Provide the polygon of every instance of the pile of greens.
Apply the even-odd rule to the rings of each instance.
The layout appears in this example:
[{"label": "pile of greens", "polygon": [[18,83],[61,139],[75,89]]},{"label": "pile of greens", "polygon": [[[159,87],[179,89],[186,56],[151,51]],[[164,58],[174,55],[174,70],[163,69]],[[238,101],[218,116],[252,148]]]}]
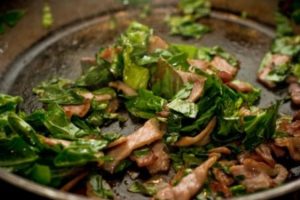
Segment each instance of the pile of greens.
[{"label": "pile of greens", "polygon": [[198,22],[199,20],[200,19],[204,17],[209,16],[211,9],[211,5],[209,0],[180,0],[178,6],[179,11],[182,15],[177,15],[169,16],[166,20],[170,28],[170,33],[173,35],[180,35],[186,37],[190,37],[199,39],[200,38],[205,34],[211,31],[209,27]]},{"label": "pile of greens", "polygon": [[[126,119],[121,113],[128,112],[132,118],[138,119],[142,123],[147,119],[155,117],[166,126],[166,132],[163,140],[169,148],[173,169],[178,170],[184,166],[186,173],[206,159],[211,148],[225,146],[232,150],[230,157],[234,158],[241,151],[252,150],[260,144],[272,140],[275,136],[276,121],[278,117],[278,108],[281,103],[276,103],[267,108],[259,108],[254,105],[260,97],[259,89],[254,88],[250,93],[242,93],[228,87],[220,78],[213,74],[208,74],[199,69],[189,70],[188,59],[211,60],[214,55],[219,55],[232,65],[238,63],[235,58],[218,47],[206,47],[198,48],[194,46],[175,44],[169,44],[168,48],[162,49],[158,48],[152,52],[148,52],[149,40],[153,35],[153,30],[144,25],[133,22],[114,44],[109,47],[100,49],[95,56],[95,62],[83,67],[83,73],[77,80],[53,79],[42,83],[33,90],[44,106],[30,113],[26,113],[17,108],[23,98],[0,94],[0,167],[42,184],[60,188],[76,174],[88,171],[87,184],[88,193],[103,198],[113,198],[113,194],[108,183],[101,176],[106,173],[101,169],[102,163],[109,162],[113,159],[105,154],[109,144],[119,138],[122,134],[102,131],[102,127],[108,126],[111,122],[118,121],[122,124]],[[174,147],[175,142],[185,136],[194,136],[206,127],[210,120],[217,117],[217,123],[211,136],[211,142],[205,146],[197,147]],[[193,73],[205,78],[205,83],[202,96],[195,102],[186,101],[193,89],[193,84],[183,82],[177,70]],[[184,13],[189,15],[193,20],[208,14],[209,8],[206,1],[181,1],[180,5]],[[74,115],[68,116],[64,111],[65,106],[85,105],[85,99],[84,94],[101,95],[107,95],[112,99],[100,101],[95,98],[91,98],[91,104],[87,113],[83,116]],[[121,81],[136,91],[137,95],[129,96],[111,87],[109,83],[113,81]],[[135,184],[130,190],[136,192],[144,191],[146,195],[153,195],[155,191],[147,191],[143,185]],[[109,109],[113,98],[120,102],[120,107],[116,110]],[[126,172],[129,163],[122,162],[118,168],[118,173]],[[168,117],[158,116],[159,112],[164,111],[167,106],[169,113]],[[286,37],[278,39],[274,46],[275,50],[281,41],[285,43]],[[238,182],[232,187],[234,191],[240,191],[241,186]],[[246,115],[240,111],[246,108],[250,113]],[[287,49],[292,52],[299,51],[294,49]]]}]

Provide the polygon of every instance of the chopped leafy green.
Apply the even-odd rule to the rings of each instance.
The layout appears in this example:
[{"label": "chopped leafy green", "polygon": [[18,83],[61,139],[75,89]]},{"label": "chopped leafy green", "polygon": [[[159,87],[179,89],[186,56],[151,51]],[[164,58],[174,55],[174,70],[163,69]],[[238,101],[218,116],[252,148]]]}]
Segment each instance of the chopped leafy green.
[{"label": "chopped leafy green", "polygon": [[182,10],[183,13],[187,15],[193,15],[196,19],[209,15],[211,10],[210,7],[211,5],[209,0],[180,0],[179,3],[179,9]]},{"label": "chopped leafy green", "polygon": [[18,136],[13,136],[15,137],[7,138],[1,138],[0,141],[0,150],[1,148],[0,155],[0,166],[3,167],[12,167],[24,164],[31,163],[37,160],[38,159],[38,155],[37,154],[22,138]]},{"label": "chopped leafy green", "polygon": [[88,162],[95,162],[99,160],[103,155],[103,154],[99,152],[101,150],[107,146],[108,142],[105,140],[94,140],[92,139],[88,140],[80,139],[82,140],[75,141],[73,142],[56,156],[54,160],[54,164],[59,167],[66,167],[70,166],[83,165],[87,163]]},{"label": "chopped leafy green", "polygon": [[154,72],[151,79],[152,86],[152,90],[156,96],[157,95],[158,95],[163,97],[167,99],[171,99],[181,88],[183,86],[183,82],[181,78],[177,72],[165,61],[164,60],[160,60],[154,70]]},{"label": "chopped leafy green", "polygon": [[34,88],[33,87],[33,92],[39,96],[39,100],[44,103],[55,103],[53,102],[60,104],[82,104],[83,102],[83,97],[78,94],[76,90],[75,90],[70,86],[74,83],[72,81],[65,79],[53,79],[47,82],[43,82],[38,86]]},{"label": "chopped leafy green", "polygon": [[176,99],[167,104],[168,109],[169,107],[170,109],[183,114],[185,116],[190,118],[194,118],[196,117],[198,112],[198,108],[196,104],[191,102],[185,101],[180,99]]},{"label": "chopped leafy green", "polygon": [[123,79],[125,83],[134,89],[148,88],[147,87],[147,85],[150,77],[149,74],[149,70],[146,68],[139,66],[132,61],[130,57],[128,52],[125,51],[124,54],[124,64]]},{"label": "chopped leafy green", "polygon": [[276,33],[276,37],[280,37],[293,35],[293,30],[291,26],[290,21],[287,17],[280,13],[276,13],[276,19],[275,17],[277,26]]},{"label": "chopped leafy green", "polygon": [[16,132],[18,134],[30,145],[39,149],[43,148],[42,147],[41,143],[34,129],[26,122],[17,115],[14,113],[10,113],[8,116],[8,121],[10,128]]},{"label": "chopped leafy green", "polygon": [[137,96],[133,97],[125,102],[126,107],[129,112],[134,116],[148,119],[153,117],[156,113],[162,111],[163,107],[166,102],[166,100],[158,96],[155,96],[151,91],[143,89],[140,89]]},{"label": "chopped leafy green", "polygon": [[85,87],[95,87],[104,86],[108,84],[108,82],[112,81],[113,80],[113,76],[108,68],[105,64],[100,64],[102,65],[93,66],[88,69],[76,82],[77,87],[78,86]]},{"label": "chopped leafy green", "polygon": [[30,171],[29,177],[33,180],[37,182],[42,184],[47,185],[51,182],[52,176],[50,168],[48,166],[39,164],[35,164]]},{"label": "chopped leafy green", "polygon": [[273,53],[276,53],[291,56],[295,56],[299,54],[300,52],[300,36],[295,36],[291,37],[282,37],[275,40],[272,45],[271,49]]},{"label": "chopped leafy green", "polygon": [[9,27],[14,27],[20,20],[23,16],[24,16],[25,12],[24,10],[10,10],[5,12],[1,14],[0,15],[0,34],[4,33],[5,31],[5,29],[4,24]]},{"label": "chopped leafy green", "polygon": [[109,184],[103,179],[101,175],[96,174],[91,176],[90,177],[88,183],[88,193],[94,197],[98,197],[108,199],[114,199],[114,195],[112,190]]},{"label": "chopped leafy green", "polygon": [[74,124],[70,122],[70,121],[65,114],[62,108],[58,105],[54,103],[52,103],[48,105],[48,109],[46,113],[46,117],[44,122],[43,122],[53,137],[65,139],[71,139],[69,140],[75,139],[84,135],[85,135],[84,131],[75,126]]},{"label": "chopped leafy green", "polygon": [[149,196],[153,196],[157,191],[157,190],[154,183],[142,183],[135,181],[137,182],[132,183],[128,189],[128,191],[135,193],[139,193]]},{"label": "chopped leafy green", "polygon": [[254,148],[258,145],[272,138],[275,132],[277,115],[280,102],[276,102],[278,103],[272,105],[268,108],[264,110],[263,110],[255,115],[245,116],[244,119],[244,128],[246,135],[243,141],[245,148],[249,150]]},{"label": "chopped leafy green", "polygon": [[12,96],[0,93],[0,114],[4,113],[8,111],[15,111],[18,104],[22,102],[22,98],[18,96]]},{"label": "chopped leafy green", "polygon": [[150,153],[150,149],[146,147],[147,148],[138,149],[140,150],[135,150],[133,153],[133,155],[139,157],[144,156]]},{"label": "chopped leafy green", "polygon": [[204,34],[210,32],[211,30],[210,28],[205,25],[201,24],[197,22],[194,22],[193,18],[192,18],[189,16],[179,17],[181,16],[173,16],[168,18],[167,19],[168,25],[169,25],[171,29],[170,33],[173,35],[180,35],[186,37],[193,37],[197,39],[201,38]]}]

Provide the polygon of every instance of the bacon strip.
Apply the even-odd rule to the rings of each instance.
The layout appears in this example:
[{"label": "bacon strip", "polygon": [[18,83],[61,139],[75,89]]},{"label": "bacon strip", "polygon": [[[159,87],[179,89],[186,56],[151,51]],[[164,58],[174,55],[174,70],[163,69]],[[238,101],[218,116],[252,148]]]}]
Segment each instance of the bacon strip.
[{"label": "bacon strip", "polygon": [[154,199],[167,200],[188,200],[192,198],[200,189],[203,185],[207,178],[208,171],[218,159],[220,157],[216,156],[212,156],[207,160],[199,166],[193,170],[190,174],[184,177],[175,187],[169,186],[161,190],[156,194]]},{"label": "bacon strip", "polygon": [[147,168],[150,174],[155,174],[159,172],[166,171],[169,169],[170,165],[170,158],[168,153],[166,150],[167,147],[166,146],[163,142],[159,141],[154,144],[152,148],[152,151],[156,158],[154,161],[154,162],[147,166]]},{"label": "bacon strip", "polygon": [[154,50],[161,49],[168,49],[169,46],[168,43],[158,36],[152,36],[149,38],[149,42],[148,51],[149,53],[153,53],[156,51]]},{"label": "bacon strip", "polygon": [[298,83],[291,83],[289,86],[289,92],[293,103],[297,105],[300,105],[300,84]]},{"label": "bacon strip", "polygon": [[218,56],[215,56],[211,62],[210,64],[218,71],[218,76],[224,81],[222,82],[227,82],[233,79],[237,73],[238,69],[238,68],[231,66],[225,59]]},{"label": "bacon strip", "polygon": [[108,162],[104,164],[104,169],[112,173],[113,173],[116,167],[120,162],[122,160],[129,156],[132,152],[134,150],[150,144],[162,138],[164,133],[160,129],[160,125],[158,121],[156,119],[152,118],[145,123],[143,127],[139,128],[138,130],[131,134],[126,137],[127,141],[123,143],[108,151],[106,155],[110,156],[114,159],[112,162]]},{"label": "bacon strip", "polygon": [[194,82],[192,90],[190,95],[187,100],[187,101],[192,102],[196,102],[202,95],[204,90],[205,80],[203,79],[200,81],[196,81]]},{"label": "bacon strip", "polygon": [[132,88],[126,84],[120,81],[114,81],[116,82],[111,82],[109,83],[109,87],[111,87],[121,91],[127,96],[136,96],[137,94],[137,92]]},{"label": "bacon strip", "polygon": [[208,143],[210,139],[210,135],[214,128],[216,124],[216,117],[214,117],[208,124],[204,130],[203,130],[195,136],[193,137],[188,136],[182,137],[175,143],[175,146],[183,147],[185,146],[196,145],[200,145],[198,146],[204,145]]},{"label": "bacon strip", "polygon": [[276,138],[275,140],[275,144],[280,147],[286,147],[288,150],[291,157],[296,161],[300,161],[300,137],[286,137],[284,138]]},{"label": "bacon strip", "polygon": [[255,148],[255,152],[262,157],[262,159],[272,167],[274,167],[275,163],[276,163],[272,156],[271,151],[271,149],[265,144],[260,144],[259,146]]}]

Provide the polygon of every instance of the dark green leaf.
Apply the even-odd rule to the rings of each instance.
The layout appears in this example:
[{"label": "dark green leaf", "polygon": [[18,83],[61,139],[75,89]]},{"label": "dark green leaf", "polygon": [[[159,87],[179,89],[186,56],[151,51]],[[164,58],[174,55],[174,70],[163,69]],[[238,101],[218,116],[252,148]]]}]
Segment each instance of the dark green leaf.
[{"label": "dark green leaf", "polygon": [[166,102],[166,100],[158,96],[156,96],[150,91],[142,89],[140,89],[137,96],[133,97],[125,102],[126,107],[129,112],[133,115],[138,117],[145,118],[147,119],[152,117],[158,112],[162,111],[163,107]]},{"label": "dark green leaf", "polygon": [[8,138],[4,138],[0,139],[0,150],[1,148],[0,155],[0,166],[3,167],[11,167],[24,164],[31,163],[37,160],[38,156],[34,150],[20,137],[18,136],[14,136],[16,137]]},{"label": "dark green leaf", "polygon": [[196,117],[198,112],[198,108],[196,104],[191,102],[185,101],[180,99],[176,99],[167,104],[168,109],[169,107],[170,109],[180,113],[187,117],[191,118],[195,118]]},{"label": "dark green leaf", "polygon": [[[97,175],[91,175],[88,182],[88,193],[93,196],[107,199],[114,199],[114,195],[112,190],[110,186],[102,177],[103,176]],[[90,190],[92,191],[89,191]]]},{"label": "dark green leaf", "polygon": [[177,72],[164,60],[159,60],[158,64],[155,68],[151,80],[152,87],[152,91],[157,95],[167,99],[171,99],[182,87],[183,86],[183,82],[181,78]]}]

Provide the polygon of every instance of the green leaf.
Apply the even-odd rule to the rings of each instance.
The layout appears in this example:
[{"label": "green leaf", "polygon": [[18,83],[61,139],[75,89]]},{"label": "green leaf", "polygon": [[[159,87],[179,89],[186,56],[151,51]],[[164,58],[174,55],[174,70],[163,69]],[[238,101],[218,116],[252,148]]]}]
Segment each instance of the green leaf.
[{"label": "green leaf", "polygon": [[293,29],[291,25],[290,21],[287,17],[280,13],[276,13],[275,18],[277,26],[276,31],[276,37],[290,36],[293,35]]},{"label": "green leaf", "polygon": [[12,96],[0,93],[0,114],[1,114],[8,111],[14,111],[12,112],[16,111],[17,105],[23,101],[23,100],[21,97],[17,96]]},{"label": "green leaf", "polygon": [[78,137],[82,137],[82,136],[87,134],[89,133],[84,134],[84,130],[82,130],[77,127],[72,123],[70,121],[65,114],[63,110],[58,104],[52,103],[48,105],[48,110],[46,113],[46,118],[44,122],[45,128],[46,126],[52,136],[57,138],[74,140]]},{"label": "green leaf", "polygon": [[278,102],[277,103],[272,105],[268,108],[255,115],[248,116],[244,117],[244,121],[243,125],[246,135],[243,141],[244,146],[247,150],[251,150],[253,149],[260,144],[272,138],[275,132],[277,115],[278,115],[278,111],[279,105],[282,103]]},{"label": "green leaf", "polygon": [[154,196],[152,195],[156,194],[157,190],[154,183],[142,183],[135,181],[137,182],[132,183],[128,189],[128,191],[135,193],[139,193],[149,196]]},{"label": "green leaf", "polygon": [[191,102],[185,101],[180,99],[176,99],[167,104],[168,109],[169,107],[170,109],[180,113],[187,117],[191,118],[195,118],[196,117],[198,112],[198,108],[196,104]]},{"label": "green leaf", "polygon": [[52,80],[44,82],[43,82],[38,86],[34,88],[33,87],[33,92],[39,96],[39,100],[44,103],[48,103],[67,104],[67,105],[72,104],[82,104],[84,99],[84,98],[77,93],[77,91],[70,87],[74,84],[71,80],[63,79],[52,79]]},{"label": "green leaf", "polygon": [[0,139],[0,150],[1,148],[0,155],[0,166],[3,167],[12,167],[24,164],[32,163],[38,159],[38,155],[36,153],[22,138],[18,136],[15,136],[11,138],[4,138]]},{"label": "green leaf", "polygon": [[10,27],[14,27],[23,16],[24,16],[25,12],[24,10],[12,10],[8,11],[4,14],[2,15],[2,19],[5,24]]},{"label": "green leaf", "polygon": [[158,96],[156,96],[150,91],[143,89],[138,90],[138,95],[127,100],[125,103],[127,110],[134,116],[148,119],[153,117],[158,112],[162,111],[163,107],[166,102],[166,100]]},{"label": "green leaf", "polygon": [[48,166],[39,164],[35,164],[31,170],[30,171],[29,178],[41,184],[48,185],[51,181],[52,176],[50,168]]},{"label": "green leaf", "polygon": [[182,87],[183,86],[183,82],[181,78],[177,72],[164,60],[159,60],[158,64],[154,69],[154,70],[153,74],[151,78],[152,90],[154,94],[162,97],[167,99],[171,99]]},{"label": "green leaf", "polygon": [[54,162],[55,166],[60,167],[67,167],[72,166],[83,165],[89,162],[95,162],[99,160],[100,160],[103,155],[103,154],[99,152],[106,147],[108,143],[106,140],[97,140],[89,139],[91,140],[84,139],[80,139],[80,140],[72,142],[71,144],[62,151],[55,157]]},{"label": "green leaf", "polygon": [[89,187],[88,188],[92,191],[88,191],[92,196],[97,197],[108,199],[114,199],[114,195],[112,190],[108,183],[101,177],[103,176],[97,175],[91,175],[88,182]]},{"label": "green leaf", "polygon": [[166,19],[169,26],[171,29],[170,33],[173,35],[180,35],[186,37],[190,37],[198,39],[202,37],[205,33],[207,33],[211,31],[211,29],[205,25],[193,21],[193,19],[189,16],[182,16],[184,17],[177,16],[173,16]]},{"label": "green leaf", "polygon": [[273,54],[274,53],[281,54],[291,56],[295,56],[299,54],[300,52],[300,36],[294,36],[292,37],[282,37],[274,40],[274,41],[271,48]]},{"label": "green leaf", "polygon": [[89,68],[86,72],[77,79],[76,84],[77,86],[84,87],[97,87],[106,86],[109,82],[113,80],[113,76],[109,69],[108,68],[105,63],[101,63],[96,66],[93,66]]},{"label": "green leaf", "polygon": [[209,0],[180,0],[179,3],[179,8],[184,14],[188,15],[192,15],[197,19],[209,15],[211,10],[210,11],[211,4]]},{"label": "green leaf", "polygon": [[14,132],[18,134],[30,145],[39,149],[41,149],[43,148],[41,143],[34,129],[25,121],[16,114],[14,113],[10,113],[8,116],[8,122],[11,129],[15,131]]},{"label": "green leaf", "polygon": [[134,89],[146,89],[147,87],[150,76],[149,70],[146,68],[139,66],[134,63],[133,62],[130,57],[129,52],[124,52],[124,63],[123,80],[126,84]]}]

